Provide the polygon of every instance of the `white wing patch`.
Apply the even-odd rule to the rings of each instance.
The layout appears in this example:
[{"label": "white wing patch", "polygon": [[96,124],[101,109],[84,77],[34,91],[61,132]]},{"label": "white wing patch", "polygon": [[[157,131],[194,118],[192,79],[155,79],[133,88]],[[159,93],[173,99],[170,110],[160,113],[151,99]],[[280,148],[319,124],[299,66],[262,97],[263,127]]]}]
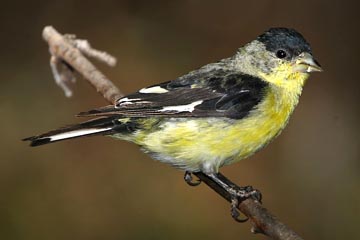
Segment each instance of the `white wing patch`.
[{"label": "white wing patch", "polygon": [[118,104],[124,104],[124,103],[128,104],[132,104],[131,100],[132,101],[137,101],[141,100],[140,98],[136,98],[130,99],[126,97],[124,98],[122,98],[118,100]]},{"label": "white wing patch", "polygon": [[87,135],[100,132],[105,131],[112,129],[110,126],[109,128],[85,129],[76,130],[63,133],[56,134],[52,136],[45,138],[50,138],[50,141],[56,141],[70,138]]},{"label": "white wing patch", "polygon": [[155,86],[153,87],[148,88],[144,88],[140,90],[139,89],[139,93],[146,93],[144,94],[149,93],[166,93],[169,91],[165,89],[160,87],[161,86]]},{"label": "white wing patch", "polygon": [[124,106],[134,104],[133,101],[139,102],[137,101],[141,100],[140,98],[136,98],[130,99],[126,97],[119,99],[116,105],[115,104],[115,108],[119,108],[120,106]]},{"label": "white wing patch", "polygon": [[130,101],[130,99],[126,97],[124,98],[122,98],[118,100],[118,104],[119,103]]},{"label": "white wing patch", "polygon": [[169,111],[186,112],[193,112],[195,108],[195,106],[200,105],[203,101],[204,100],[200,100],[186,105],[172,106],[168,106],[164,107],[160,110],[159,110],[160,112]]}]

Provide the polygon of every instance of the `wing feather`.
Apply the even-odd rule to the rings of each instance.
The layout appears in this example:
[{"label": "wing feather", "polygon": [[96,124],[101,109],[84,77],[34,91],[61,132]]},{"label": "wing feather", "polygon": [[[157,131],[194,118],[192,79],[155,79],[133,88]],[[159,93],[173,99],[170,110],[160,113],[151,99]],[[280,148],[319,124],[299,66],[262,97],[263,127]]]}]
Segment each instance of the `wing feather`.
[{"label": "wing feather", "polygon": [[115,106],[108,106],[80,113],[78,116],[108,116],[117,115],[120,117],[135,117],[139,118],[146,117],[224,117],[240,119],[245,116],[260,102],[263,97],[267,83],[258,78],[231,70],[225,70],[218,68],[205,68],[190,73],[178,79],[141,89],[140,91],[129,95],[119,99]]}]

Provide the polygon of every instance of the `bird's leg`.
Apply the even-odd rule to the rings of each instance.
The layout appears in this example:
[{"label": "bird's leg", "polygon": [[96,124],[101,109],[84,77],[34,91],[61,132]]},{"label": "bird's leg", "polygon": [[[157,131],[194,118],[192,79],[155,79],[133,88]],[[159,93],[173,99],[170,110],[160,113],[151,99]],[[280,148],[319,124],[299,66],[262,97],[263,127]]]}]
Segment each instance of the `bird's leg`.
[{"label": "bird's leg", "polygon": [[210,178],[219,186],[225,191],[229,194],[228,199],[231,203],[231,215],[234,219],[235,220],[239,222],[243,222],[247,221],[247,217],[246,219],[239,219],[240,214],[237,208],[240,202],[244,201],[245,199],[252,198],[257,201],[261,203],[261,200],[262,196],[260,192],[252,187],[251,186],[239,187],[234,184],[221,174],[219,173],[212,173],[208,174],[205,174]]},{"label": "bird's leg", "polygon": [[199,179],[196,181],[195,182],[193,181],[192,172],[188,171],[186,171],[184,177],[184,179],[187,184],[191,186],[198,186],[201,182],[201,180]]}]

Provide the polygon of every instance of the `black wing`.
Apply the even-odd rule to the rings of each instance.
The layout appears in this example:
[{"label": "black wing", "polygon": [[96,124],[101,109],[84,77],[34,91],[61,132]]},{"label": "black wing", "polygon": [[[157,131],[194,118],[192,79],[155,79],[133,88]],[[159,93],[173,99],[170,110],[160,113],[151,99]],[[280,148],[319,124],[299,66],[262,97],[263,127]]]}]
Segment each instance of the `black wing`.
[{"label": "black wing", "polygon": [[148,87],[129,95],[119,99],[115,106],[109,106],[92,110],[88,112],[80,113],[79,116],[104,116],[119,115],[123,117],[148,117],[152,116],[165,117],[225,117],[239,119],[245,116],[260,102],[264,95],[264,89],[268,86],[267,83],[256,77],[240,73],[233,70],[225,70],[218,68],[208,69],[210,68],[203,68],[183,76],[175,80]]}]

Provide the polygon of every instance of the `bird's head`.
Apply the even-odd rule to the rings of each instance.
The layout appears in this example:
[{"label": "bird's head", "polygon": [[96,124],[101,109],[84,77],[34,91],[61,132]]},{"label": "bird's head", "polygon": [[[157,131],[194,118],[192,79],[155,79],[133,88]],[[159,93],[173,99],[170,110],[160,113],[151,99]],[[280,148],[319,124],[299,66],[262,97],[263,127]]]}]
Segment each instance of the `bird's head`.
[{"label": "bird's head", "polygon": [[313,57],[309,43],[305,40],[303,36],[295,30],[286,28],[271,28],[258,37],[257,39],[240,48],[236,56],[239,63],[243,62],[246,69],[240,69],[243,71],[249,71],[249,73],[259,76],[263,79],[279,86],[303,85],[310,72],[322,71],[320,65]]}]

